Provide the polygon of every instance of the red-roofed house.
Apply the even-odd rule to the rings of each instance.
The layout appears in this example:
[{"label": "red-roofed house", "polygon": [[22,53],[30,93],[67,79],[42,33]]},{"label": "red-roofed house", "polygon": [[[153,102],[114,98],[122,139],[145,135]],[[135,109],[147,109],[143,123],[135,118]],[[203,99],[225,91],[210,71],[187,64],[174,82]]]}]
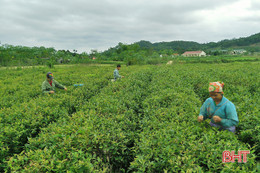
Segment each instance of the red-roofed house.
[{"label": "red-roofed house", "polygon": [[195,56],[200,56],[198,57],[202,56],[206,56],[206,53],[203,51],[187,51],[185,52],[181,55],[186,57]]}]

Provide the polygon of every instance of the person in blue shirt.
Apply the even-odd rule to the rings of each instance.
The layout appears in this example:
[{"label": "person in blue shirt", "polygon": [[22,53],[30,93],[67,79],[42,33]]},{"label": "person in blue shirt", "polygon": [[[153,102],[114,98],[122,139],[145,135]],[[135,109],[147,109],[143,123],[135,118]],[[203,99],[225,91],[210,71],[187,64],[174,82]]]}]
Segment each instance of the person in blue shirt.
[{"label": "person in blue shirt", "polygon": [[198,117],[198,122],[201,122],[206,119],[211,119],[210,124],[210,125],[214,127],[218,127],[222,130],[227,130],[232,132],[235,133],[237,124],[239,122],[235,106],[233,103],[223,96],[224,92],[223,91],[224,83],[218,82],[211,82],[209,85],[209,90],[210,98],[207,99],[202,106],[200,110],[200,113]]},{"label": "person in blue shirt", "polygon": [[117,79],[124,78],[124,76],[119,75],[119,70],[121,69],[121,65],[119,64],[118,63],[116,70],[115,68],[113,75],[114,75],[114,79],[116,82]]}]

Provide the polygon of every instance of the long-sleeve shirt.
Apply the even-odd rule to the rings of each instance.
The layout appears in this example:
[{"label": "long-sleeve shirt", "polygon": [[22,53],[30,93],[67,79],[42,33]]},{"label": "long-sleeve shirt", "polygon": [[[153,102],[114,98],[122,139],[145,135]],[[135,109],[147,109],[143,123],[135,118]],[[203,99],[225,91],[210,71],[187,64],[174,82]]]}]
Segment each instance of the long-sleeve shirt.
[{"label": "long-sleeve shirt", "polygon": [[115,69],[113,75],[114,73],[114,79],[117,80],[119,78],[121,78],[121,75],[120,77],[118,69]]},{"label": "long-sleeve shirt", "polygon": [[50,93],[50,91],[55,91],[55,87],[62,89],[66,88],[65,87],[55,80],[53,78],[52,83],[52,87],[50,84],[47,79],[42,83],[42,92],[45,93]]},{"label": "long-sleeve shirt", "polygon": [[[220,126],[227,127],[236,126],[238,123],[239,122],[235,106],[233,103],[223,96],[221,101],[217,106],[215,103],[213,99],[211,98],[209,98],[205,101],[200,110],[200,115],[203,115],[203,118],[204,120],[208,118],[212,120],[210,121],[215,124],[222,125]],[[213,117],[214,116],[218,116],[222,119],[220,123],[218,123],[214,122]]]}]

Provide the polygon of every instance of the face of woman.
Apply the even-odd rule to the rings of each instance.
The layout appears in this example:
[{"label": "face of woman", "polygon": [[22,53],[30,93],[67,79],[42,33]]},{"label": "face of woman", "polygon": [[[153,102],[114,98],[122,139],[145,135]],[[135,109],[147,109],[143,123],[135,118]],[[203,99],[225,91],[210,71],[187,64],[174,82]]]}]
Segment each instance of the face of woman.
[{"label": "face of woman", "polygon": [[220,93],[215,92],[211,92],[209,93],[211,98],[216,102],[220,102],[222,99],[222,94]]}]

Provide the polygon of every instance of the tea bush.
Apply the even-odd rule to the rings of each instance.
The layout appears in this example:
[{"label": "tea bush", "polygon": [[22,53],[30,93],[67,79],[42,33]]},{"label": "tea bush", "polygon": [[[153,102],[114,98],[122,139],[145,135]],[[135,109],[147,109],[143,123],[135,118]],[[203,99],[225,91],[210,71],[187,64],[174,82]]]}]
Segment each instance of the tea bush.
[{"label": "tea bush", "polygon": [[[127,77],[115,82],[111,82],[114,66],[81,66],[63,67],[52,69],[55,77],[59,82],[67,86],[68,92],[60,90],[54,95],[50,96],[40,94],[40,87],[49,69],[23,69],[19,71],[2,71],[0,88],[7,90],[8,96],[4,92],[0,93],[5,101],[1,101],[0,120],[0,143],[1,149],[0,153],[2,166],[0,170],[8,172],[145,172],[256,172],[259,159],[259,87],[259,62],[250,63],[200,64],[176,64],[172,66],[123,66],[120,72]],[[236,134],[226,131],[220,131],[210,126],[208,122],[198,123],[197,118],[201,105],[209,96],[207,90],[209,81],[225,81],[224,95],[236,105],[240,122]],[[222,163],[222,153],[226,150],[250,150],[247,163]],[[74,83],[84,83],[83,87],[73,87]]]}]

